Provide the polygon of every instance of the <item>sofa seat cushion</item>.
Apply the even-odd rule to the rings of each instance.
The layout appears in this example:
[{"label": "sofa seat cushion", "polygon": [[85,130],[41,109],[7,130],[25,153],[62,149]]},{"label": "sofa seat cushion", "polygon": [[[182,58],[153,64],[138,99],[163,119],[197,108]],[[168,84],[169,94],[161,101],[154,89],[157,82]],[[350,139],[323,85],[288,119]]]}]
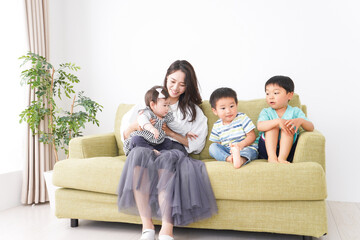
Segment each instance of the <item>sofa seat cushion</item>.
[{"label": "sofa seat cushion", "polygon": [[[204,160],[216,199],[237,200],[321,200],[326,198],[326,191],[325,174],[322,168],[318,163],[310,162],[287,164],[271,164],[261,160],[254,161],[249,164],[238,169],[234,169],[230,163],[209,160]],[[117,194],[117,187],[126,158],[124,155],[117,157],[101,157],[82,159],[69,159],[58,162],[54,167],[53,182],[56,186],[81,190],[111,194]]]},{"label": "sofa seat cushion", "polygon": [[326,199],[327,195],[325,174],[323,169],[320,164],[312,162],[306,162],[287,164],[277,164],[269,163],[264,160],[256,160],[236,170],[232,165],[226,162],[210,161],[205,162],[206,166],[213,189],[216,199],[239,200],[321,200]]},{"label": "sofa seat cushion", "polygon": [[53,175],[53,183],[55,186],[103,193],[116,194],[117,188],[123,167],[125,163],[126,157],[123,155],[116,157],[100,157],[81,159],[69,159],[60,161],[55,165]]}]

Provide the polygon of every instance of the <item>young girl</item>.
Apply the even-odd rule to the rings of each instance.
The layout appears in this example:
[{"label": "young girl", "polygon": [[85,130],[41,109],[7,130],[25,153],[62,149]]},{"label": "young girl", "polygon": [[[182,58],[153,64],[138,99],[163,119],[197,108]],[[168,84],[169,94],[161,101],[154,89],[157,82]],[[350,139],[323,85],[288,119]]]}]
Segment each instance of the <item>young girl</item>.
[{"label": "young girl", "polygon": [[[146,92],[145,96],[145,100],[146,108],[139,111],[141,114],[138,116],[137,121],[142,131],[136,131],[131,133],[129,138],[124,141],[124,151],[127,156],[131,150],[136,147],[143,147],[151,149],[154,149],[156,153],[160,153],[158,151],[171,149],[172,145],[172,141],[165,137],[165,133],[163,129],[162,130],[163,123],[166,123],[171,129],[175,131],[177,130],[176,125],[174,122],[174,117],[171,111],[169,111],[169,107],[170,103],[169,94],[166,89],[161,86],[155,86]],[[154,125],[150,122],[152,118],[155,122]]]}]

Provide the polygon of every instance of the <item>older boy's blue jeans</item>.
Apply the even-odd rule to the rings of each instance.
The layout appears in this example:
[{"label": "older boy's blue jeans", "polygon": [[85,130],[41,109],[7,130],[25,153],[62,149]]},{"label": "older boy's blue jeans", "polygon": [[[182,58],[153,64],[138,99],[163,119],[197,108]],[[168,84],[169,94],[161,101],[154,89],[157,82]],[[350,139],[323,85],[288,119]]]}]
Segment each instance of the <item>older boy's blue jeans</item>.
[{"label": "older boy's blue jeans", "polygon": [[[231,149],[218,143],[212,143],[209,148],[209,152],[212,157],[219,161],[226,161],[226,158],[231,155],[230,150]],[[257,151],[252,148],[248,147],[244,147],[240,152],[240,156],[245,158],[248,160],[243,164],[245,165],[252,161],[252,160],[257,159],[258,153]]]}]

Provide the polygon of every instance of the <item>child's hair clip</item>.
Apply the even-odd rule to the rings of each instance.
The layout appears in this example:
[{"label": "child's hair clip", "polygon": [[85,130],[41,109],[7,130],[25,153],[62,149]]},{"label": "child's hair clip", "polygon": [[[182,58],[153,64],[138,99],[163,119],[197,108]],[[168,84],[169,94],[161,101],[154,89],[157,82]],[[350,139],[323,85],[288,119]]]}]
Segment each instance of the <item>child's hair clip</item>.
[{"label": "child's hair clip", "polygon": [[158,98],[166,98],[162,92],[163,89],[161,88],[156,88],[156,91],[159,93]]}]

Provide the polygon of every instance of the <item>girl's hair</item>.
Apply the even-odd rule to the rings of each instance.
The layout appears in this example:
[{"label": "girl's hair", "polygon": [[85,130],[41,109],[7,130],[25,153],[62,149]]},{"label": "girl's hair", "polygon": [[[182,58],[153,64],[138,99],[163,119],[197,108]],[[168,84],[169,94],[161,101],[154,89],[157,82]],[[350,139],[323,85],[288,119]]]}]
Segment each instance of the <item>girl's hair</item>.
[{"label": "girl's hair", "polygon": [[184,60],[178,60],[171,64],[167,71],[164,81],[164,86],[167,90],[167,79],[169,75],[179,70],[185,74],[185,81],[186,89],[184,93],[180,95],[179,100],[179,107],[183,115],[184,120],[187,114],[188,114],[187,109],[191,113],[191,118],[190,123],[196,119],[196,110],[195,105],[199,105],[202,103],[202,99],[200,95],[199,90],[197,78],[193,67],[188,61]]},{"label": "girl's hair", "polygon": [[165,99],[169,98],[169,94],[167,90],[162,86],[154,86],[146,92],[145,97],[145,102],[146,106],[150,107],[150,102],[152,101],[156,104],[159,98],[159,91],[161,92]]}]

